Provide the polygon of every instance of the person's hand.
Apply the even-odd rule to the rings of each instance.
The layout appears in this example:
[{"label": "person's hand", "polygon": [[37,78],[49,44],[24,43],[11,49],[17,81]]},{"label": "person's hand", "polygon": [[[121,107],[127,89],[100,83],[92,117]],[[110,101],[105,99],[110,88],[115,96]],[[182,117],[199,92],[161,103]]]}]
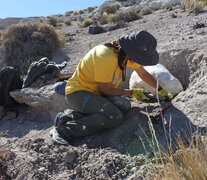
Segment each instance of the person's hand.
[{"label": "person's hand", "polygon": [[143,100],[149,100],[149,98],[145,96],[144,92],[145,94],[145,90],[143,89],[131,89],[133,90],[132,97],[136,98],[137,99],[142,101]]},{"label": "person's hand", "polygon": [[173,95],[164,88],[162,88],[162,89],[158,91],[158,93],[160,96],[164,96],[169,98],[170,99],[174,98],[173,97]]}]

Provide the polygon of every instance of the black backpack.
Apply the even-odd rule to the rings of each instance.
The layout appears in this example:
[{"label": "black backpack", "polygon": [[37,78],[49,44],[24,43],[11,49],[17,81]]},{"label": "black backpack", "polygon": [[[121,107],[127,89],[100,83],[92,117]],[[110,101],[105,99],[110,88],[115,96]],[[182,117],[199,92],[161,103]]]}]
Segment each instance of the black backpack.
[{"label": "black backpack", "polygon": [[17,102],[13,100],[14,99],[10,96],[9,92],[17,89],[21,89],[23,81],[22,80],[19,73],[12,67],[5,67],[0,70],[0,105],[4,107],[5,108],[12,108],[16,106],[17,104]]}]

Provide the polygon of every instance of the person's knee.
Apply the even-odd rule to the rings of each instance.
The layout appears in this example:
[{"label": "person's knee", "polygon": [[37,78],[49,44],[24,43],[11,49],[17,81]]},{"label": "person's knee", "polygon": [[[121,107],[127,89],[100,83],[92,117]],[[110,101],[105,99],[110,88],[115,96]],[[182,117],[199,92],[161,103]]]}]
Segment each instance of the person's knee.
[{"label": "person's knee", "polygon": [[111,115],[108,117],[110,121],[110,125],[113,127],[119,126],[124,120],[124,116],[121,112],[116,114]]},{"label": "person's knee", "polygon": [[129,100],[125,99],[124,103],[123,104],[123,111],[124,113],[129,111],[131,108],[131,104]]}]

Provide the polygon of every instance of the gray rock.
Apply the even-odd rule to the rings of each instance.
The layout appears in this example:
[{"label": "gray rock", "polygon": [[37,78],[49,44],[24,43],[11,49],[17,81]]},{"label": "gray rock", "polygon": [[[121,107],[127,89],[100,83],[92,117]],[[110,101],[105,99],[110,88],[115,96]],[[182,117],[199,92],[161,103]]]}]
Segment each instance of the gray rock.
[{"label": "gray rock", "polygon": [[53,84],[51,85],[44,86],[40,88],[25,88],[23,89],[10,92],[11,97],[13,97],[16,101],[20,103],[24,103],[30,106],[34,107],[44,114],[48,111],[52,118],[54,118],[57,113],[61,111],[63,111],[68,107],[64,96],[62,95],[57,94],[53,89]]},{"label": "gray rock", "polygon": [[89,34],[99,34],[104,32],[104,31],[103,27],[102,27],[98,25],[93,25],[89,26],[88,30]]},{"label": "gray rock", "polygon": [[71,164],[76,158],[76,153],[74,151],[70,150],[69,150],[65,156],[65,163],[67,164]]}]

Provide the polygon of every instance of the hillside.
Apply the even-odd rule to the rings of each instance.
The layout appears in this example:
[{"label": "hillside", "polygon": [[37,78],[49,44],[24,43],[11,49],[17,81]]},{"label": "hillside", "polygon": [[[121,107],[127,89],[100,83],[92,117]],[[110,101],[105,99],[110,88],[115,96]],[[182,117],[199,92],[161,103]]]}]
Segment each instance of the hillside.
[{"label": "hillside", "polygon": [[[125,122],[121,126],[106,132],[93,136],[75,140],[68,146],[61,146],[53,144],[48,132],[53,128],[53,121],[56,114],[67,109],[67,105],[63,96],[55,93],[52,87],[55,83],[55,79],[42,84],[38,84],[10,93],[15,100],[21,103],[17,108],[18,116],[13,112],[8,112],[0,121],[0,129],[4,134],[0,140],[0,145],[11,153],[8,160],[7,168],[0,167],[7,175],[13,179],[21,180],[25,179],[132,179],[154,179],[153,171],[161,166],[155,164],[155,157],[151,154],[156,150],[147,143],[148,139],[153,141],[146,113],[153,113],[161,108],[166,106],[170,102],[141,102],[137,100],[131,99],[133,109],[127,114]],[[121,35],[144,29],[148,31],[156,37],[158,41],[158,51],[160,55],[160,64],[163,64],[174,76],[179,79],[185,89],[172,100],[173,107],[166,111],[164,117],[168,123],[164,129],[159,125],[154,126],[157,138],[161,146],[167,149],[168,145],[167,139],[171,136],[174,141],[179,133],[184,140],[189,128],[194,133],[198,127],[199,132],[204,133],[204,129],[207,125],[207,74],[206,70],[207,66],[207,56],[206,52],[207,42],[207,10],[197,14],[186,11],[179,5],[159,9],[147,15],[143,15],[140,19],[131,22],[127,22],[124,27],[111,31],[104,32],[99,34],[88,34],[88,27],[80,27],[81,21],[77,21],[71,20],[71,25],[62,24],[61,26],[55,26],[56,30],[66,35],[67,39],[63,47],[59,50],[53,53],[51,61],[59,63],[67,60],[67,65],[62,71],[62,73],[72,74],[78,63],[85,54],[94,46],[118,39]],[[128,81],[130,77],[131,70],[128,70],[127,82],[123,83],[121,87],[128,87]],[[83,13],[85,17],[89,16],[97,11],[95,9],[91,12]],[[72,18],[75,16],[59,16],[57,18]],[[136,4],[124,8],[135,8]],[[165,135],[165,130],[171,133]],[[3,62],[3,53],[1,59]],[[146,146],[144,149],[143,142]]]}]

